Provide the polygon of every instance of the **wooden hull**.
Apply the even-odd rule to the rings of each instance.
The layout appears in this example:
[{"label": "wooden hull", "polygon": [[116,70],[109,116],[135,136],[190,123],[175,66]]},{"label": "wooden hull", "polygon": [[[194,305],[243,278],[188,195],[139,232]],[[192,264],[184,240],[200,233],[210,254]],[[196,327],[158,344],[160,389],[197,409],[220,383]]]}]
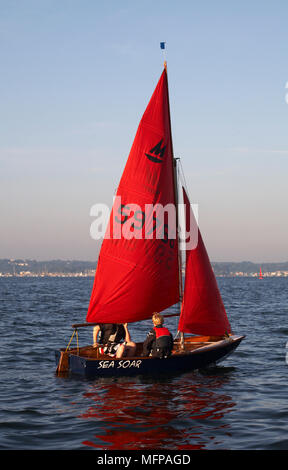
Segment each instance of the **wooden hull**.
[{"label": "wooden hull", "polygon": [[185,348],[183,352],[177,345],[170,358],[163,359],[138,356],[118,359],[107,356],[97,357],[97,351],[91,347],[70,350],[66,352],[60,350],[55,352],[57,367],[61,358],[65,366],[60,370],[58,366],[58,373],[62,372],[70,374],[83,376],[88,378],[109,377],[138,376],[138,375],[151,376],[162,374],[179,374],[207,367],[220,362],[233,352],[245,336],[231,336],[230,338],[211,342],[196,342],[192,339],[185,342]]}]

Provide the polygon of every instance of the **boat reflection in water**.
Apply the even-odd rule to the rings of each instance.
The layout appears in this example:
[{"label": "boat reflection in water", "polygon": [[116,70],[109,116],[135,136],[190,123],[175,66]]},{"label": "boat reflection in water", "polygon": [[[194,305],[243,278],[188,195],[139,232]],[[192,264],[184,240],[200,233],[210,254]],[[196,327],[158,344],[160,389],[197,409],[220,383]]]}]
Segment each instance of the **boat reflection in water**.
[{"label": "boat reflection in water", "polygon": [[154,381],[123,378],[121,381],[114,382],[110,379],[103,379],[94,383],[83,396],[92,402],[87,411],[78,417],[82,419],[94,421],[96,433],[81,443],[97,449],[116,450],[141,450],[150,449],[191,450],[213,448],[213,441],[217,435],[217,448],[222,435],[224,440],[229,434],[229,423],[225,421],[225,416],[234,408],[235,404],[229,395],[221,392],[221,388],[229,379],[229,368],[218,368],[218,372],[206,375],[190,373],[175,380],[171,379]]}]

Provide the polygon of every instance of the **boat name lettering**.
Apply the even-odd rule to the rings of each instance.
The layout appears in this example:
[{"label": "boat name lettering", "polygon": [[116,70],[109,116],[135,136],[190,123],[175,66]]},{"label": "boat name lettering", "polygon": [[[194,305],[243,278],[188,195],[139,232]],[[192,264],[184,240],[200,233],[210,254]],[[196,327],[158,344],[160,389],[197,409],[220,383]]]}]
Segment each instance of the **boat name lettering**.
[{"label": "boat name lettering", "polygon": [[113,367],[113,369],[115,364],[114,361],[110,361],[106,360],[108,361],[100,361],[98,368],[98,369],[101,368],[108,368]]},{"label": "boat name lettering", "polygon": [[125,361],[120,360],[117,368],[121,368],[134,367],[139,368],[139,367],[142,362],[142,360],[123,360]]},{"label": "boat name lettering", "polygon": [[116,368],[130,368],[132,367],[139,368],[139,367],[142,362],[142,360],[121,360],[118,362],[107,360],[105,361],[100,361],[99,364],[98,369],[101,368],[115,368],[115,365],[117,366]]}]

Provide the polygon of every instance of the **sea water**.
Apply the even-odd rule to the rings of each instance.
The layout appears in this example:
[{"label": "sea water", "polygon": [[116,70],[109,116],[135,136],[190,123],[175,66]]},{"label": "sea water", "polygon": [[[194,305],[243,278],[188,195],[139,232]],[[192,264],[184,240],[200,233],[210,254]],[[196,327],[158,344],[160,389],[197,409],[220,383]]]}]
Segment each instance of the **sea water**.
[{"label": "sea water", "polygon": [[[56,377],[54,350],[68,345],[72,332],[71,323],[84,323],[93,282],[93,278],[28,278],[12,277],[0,279],[1,336],[0,341],[1,373],[0,398],[0,450],[82,450],[86,449],[111,450],[191,450],[196,449],[215,450],[288,449],[288,302],[288,278],[219,278],[218,282],[234,333],[247,335],[236,351],[220,365],[210,369],[173,376],[155,378],[89,379]],[[152,325],[150,321],[129,325],[133,340],[143,340]],[[92,328],[79,329],[79,345],[92,343]],[[174,333],[177,329],[177,318],[171,317],[165,323]]]}]

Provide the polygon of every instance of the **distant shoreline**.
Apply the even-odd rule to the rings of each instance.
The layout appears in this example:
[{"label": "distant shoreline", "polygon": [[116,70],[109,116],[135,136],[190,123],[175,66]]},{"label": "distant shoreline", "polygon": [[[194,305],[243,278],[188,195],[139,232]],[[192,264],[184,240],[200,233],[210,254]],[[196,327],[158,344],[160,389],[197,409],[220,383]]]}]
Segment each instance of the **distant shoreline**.
[{"label": "distant shoreline", "polygon": [[[77,277],[81,278],[86,277],[94,277],[97,263],[96,261],[66,260],[59,260],[39,261],[28,259],[6,259],[0,259],[0,277]],[[241,262],[211,262],[216,277],[259,277],[260,266],[264,278],[269,277],[288,277],[288,262],[274,263],[253,263],[245,260]]]},{"label": "distant shoreline", "polygon": [[8,273],[4,273],[0,272],[0,278],[16,277],[20,277],[22,278],[27,277],[32,278],[38,277],[36,278],[53,277],[59,277],[63,278],[72,277],[78,277],[82,278],[86,277],[90,277],[94,278],[95,272],[88,274],[80,272],[78,273],[54,273],[50,272],[44,273],[39,273],[23,272],[15,274]]},{"label": "distant shoreline", "polygon": [[[39,273],[41,274],[33,273],[27,273],[22,273],[17,274],[5,273],[0,273],[0,278],[15,278],[13,277],[20,278],[43,278],[47,277],[60,278],[83,278],[94,277],[95,273],[91,274],[75,273]],[[253,273],[249,274],[245,273],[233,273],[225,275],[224,274],[220,275],[216,273],[214,274],[218,279],[219,277],[226,278],[239,277],[243,278],[247,277],[248,278],[256,278],[260,277],[258,273]],[[288,272],[275,272],[270,273],[264,273],[263,278],[281,277],[288,277]]]}]

